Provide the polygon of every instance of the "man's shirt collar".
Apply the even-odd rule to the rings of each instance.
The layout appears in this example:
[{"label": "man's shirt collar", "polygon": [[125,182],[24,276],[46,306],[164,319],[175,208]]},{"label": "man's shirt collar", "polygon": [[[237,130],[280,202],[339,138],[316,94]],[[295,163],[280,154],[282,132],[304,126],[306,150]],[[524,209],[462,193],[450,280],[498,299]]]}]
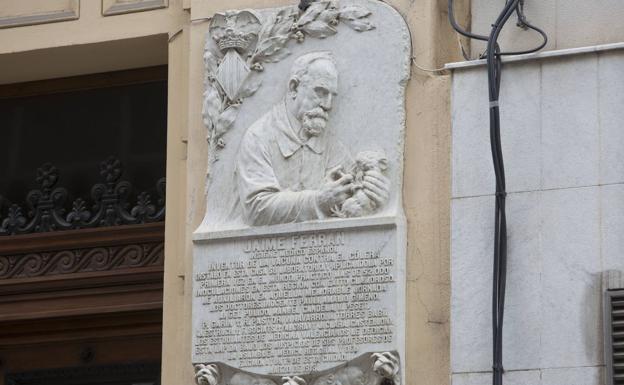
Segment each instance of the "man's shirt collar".
[{"label": "man's shirt collar", "polygon": [[278,135],[276,139],[281,153],[287,159],[304,146],[307,146],[313,152],[317,154],[323,153],[324,147],[324,135],[316,136],[311,137],[304,143],[295,132],[289,120],[287,113],[285,101],[274,106],[274,123],[277,127]]}]

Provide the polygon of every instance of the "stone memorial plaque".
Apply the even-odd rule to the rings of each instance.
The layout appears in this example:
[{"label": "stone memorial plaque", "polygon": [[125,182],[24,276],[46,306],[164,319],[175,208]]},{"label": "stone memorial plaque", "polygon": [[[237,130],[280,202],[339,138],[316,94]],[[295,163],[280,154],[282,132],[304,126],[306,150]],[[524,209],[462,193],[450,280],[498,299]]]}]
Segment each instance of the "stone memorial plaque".
[{"label": "stone memorial plaque", "polygon": [[408,29],[399,14],[387,4],[370,0],[313,2],[304,12],[294,6],[257,10],[236,10],[214,15],[209,27],[204,53],[205,77],[203,119],[208,135],[207,195],[205,219],[194,234],[193,317],[193,360],[199,385],[338,385],[400,384],[403,373],[402,361],[405,356],[405,220],[401,202],[405,117],[404,94],[409,75],[411,49]]}]

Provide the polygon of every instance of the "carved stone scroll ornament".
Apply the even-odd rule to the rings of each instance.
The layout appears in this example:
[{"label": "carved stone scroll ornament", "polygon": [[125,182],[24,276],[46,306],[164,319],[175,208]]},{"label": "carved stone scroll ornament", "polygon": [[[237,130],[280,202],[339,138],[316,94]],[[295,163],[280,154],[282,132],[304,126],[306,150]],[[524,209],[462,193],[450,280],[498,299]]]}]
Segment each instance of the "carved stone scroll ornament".
[{"label": "carved stone scroll ornament", "polygon": [[241,370],[223,365],[224,371],[228,372],[228,376],[223,376],[218,364],[195,364],[195,385],[318,385],[401,385],[400,361],[396,352],[381,352],[365,354],[335,368],[320,372],[278,377],[252,374]]},{"label": "carved stone scroll ornament", "polygon": [[391,380],[394,385],[401,385],[400,376],[400,363],[397,355],[391,352],[384,352],[382,353],[373,353],[371,356],[373,360],[373,371],[382,377],[388,380]]},{"label": "carved stone scroll ornament", "polygon": [[[208,153],[209,158],[208,171],[213,162],[218,161],[217,150],[225,146],[224,135],[232,125],[237,116],[244,99],[253,95],[262,84],[262,73],[265,64],[278,62],[290,54],[287,44],[292,40],[303,43],[307,37],[322,39],[337,33],[337,27],[340,22],[359,32],[371,30],[375,27],[368,19],[372,12],[359,5],[339,6],[338,0],[314,2],[304,13],[295,5],[281,9],[270,15],[262,22],[257,14],[248,10],[217,13],[213,18],[210,25],[204,53],[205,76],[202,114],[203,122],[207,129]],[[216,48],[210,43],[211,38],[216,44]]]},{"label": "carved stone scroll ornament", "polygon": [[217,365],[213,364],[203,365],[205,364],[196,364],[195,367],[195,381],[197,385],[219,385],[221,379],[219,369]]},{"label": "carved stone scroll ornament", "polygon": [[284,376],[286,377],[282,377],[282,385],[307,385],[307,384],[306,380],[298,376]]}]

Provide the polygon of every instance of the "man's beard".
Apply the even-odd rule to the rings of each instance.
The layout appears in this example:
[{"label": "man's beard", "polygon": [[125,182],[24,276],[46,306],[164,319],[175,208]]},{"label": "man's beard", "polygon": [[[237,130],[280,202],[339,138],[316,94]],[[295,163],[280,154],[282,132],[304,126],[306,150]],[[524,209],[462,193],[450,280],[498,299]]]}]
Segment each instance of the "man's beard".
[{"label": "man's beard", "polygon": [[329,116],[322,108],[318,107],[304,113],[301,122],[303,131],[310,137],[314,136],[318,136],[322,134],[326,127]]}]

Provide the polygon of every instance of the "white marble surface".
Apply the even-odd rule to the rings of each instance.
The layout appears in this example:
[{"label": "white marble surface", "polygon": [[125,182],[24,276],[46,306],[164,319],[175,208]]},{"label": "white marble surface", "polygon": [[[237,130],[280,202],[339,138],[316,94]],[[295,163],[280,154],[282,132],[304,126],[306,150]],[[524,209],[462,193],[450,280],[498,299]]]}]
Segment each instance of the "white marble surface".
[{"label": "white marble surface", "polygon": [[[507,385],[541,385],[540,371],[519,371],[517,372],[507,372],[504,376],[504,383]],[[461,373],[452,375],[452,385],[486,385],[492,382],[492,377],[491,373]]]},{"label": "white marble surface", "polygon": [[[509,192],[578,187],[624,182],[624,134],[620,128],[623,79],[617,69],[624,59],[624,51],[620,50],[509,64],[505,65],[502,82],[501,97],[502,140]],[[495,188],[489,143],[489,125],[487,105],[487,79],[484,67],[456,69],[453,75],[452,98],[452,175],[452,197],[465,197],[491,194]]]},{"label": "white marble surface", "polygon": [[600,194],[601,206],[607,208],[602,214],[601,219],[601,228],[607,230],[602,232],[601,243],[603,258],[603,270],[618,270],[624,272],[624,232],[624,184],[602,186]]},{"label": "white marble surface", "polygon": [[[612,199],[624,199],[624,186],[617,185],[618,189],[613,186],[580,188],[509,194],[508,199],[509,256],[504,337],[505,367],[510,370],[602,365],[601,273],[602,269],[622,269],[621,254],[601,258],[600,194],[608,189]],[[453,199],[452,216],[452,298],[451,359],[453,372],[486,371],[491,365],[491,280],[493,200],[491,196]],[[615,209],[614,214],[605,216],[610,222],[602,226],[604,237],[611,242],[619,242],[618,226],[612,223],[620,220]]]},{"label": "white marble surface", "polygon": [[597,55],[587,55],[566,59],[557,59],[543,63],[541,77],[542,99],[542,136],[541,148],[542,167],[541,186],[545,189],[573,187],[596,185],[599,180],[599,129],[597,67]]},{"label": "white marble surface", "polygon": [[[410,75],[409,68],[411,44],[408,29],[402,18],[388,5],[373,0],[341,0],[338,7],[357,5],[364,7],[372,12],[367,19],[376,27],[369,31],[357,32],[340,22],[336,27],[337,34],[321,39],[307,36],[301,44],[291,40],[285,47],[292,53],[276,62],[264,63],[261,74],[262,84],[256,93],[244,100],[234,123],[222,137],[226,147],[216,150],[217,161],[211,165],[206,214],[198,232],[209,232],[226,229],[237,229],[249,227],[242,221],[238,199],[236,166],[241,140],[246,130],[275,105],[283,100],[288,90],[289,77],[293,63],[298,57],[311,52],[328,51],[334,55],[338,77],[338,87],[329,116],[326,132],[344,144],[349,156],[354,157],[361,151],[378,150],[385,152],[388,162],[387,176],[390,181],[390,197],[381,209],[374,212],[373,216],[394,216],[402,211],[401,191],[403,172],[403,159],[405,120],[404,104],[405,86]],[[268,19],[268,15],[276,9],[259,10],[260,19]]]},{"label": "white marble surface", "polygon": [[543,370],[541,375],[542,379],[541,383],[545,385],[601,385],[605,384],[605,371],[604,367],[582,367],[580,368],[564,368]]},{"label": "white marble surface", "polygon": [[[602,289],[604,271],[624,271],[624,218],[624,142],[621,127],[624,117],[621,92],[624,74],[616,69],[624,66],[624,51],[612,51],[513,63],[504,67],[501,96],[502,138],[509,187],[508,206],[509,257],[504,336],[504,366],[509,371],[506,383],[596,385],[603,383]],[[451,324],[451,365],[454,385],[490,382],[491,359],[491,298],[494,185],[489,146],[485,68],[454,69],[452,92],[452,153],[453,179],[451,265],[452,285]]]},{"label": "white marble surface", "polygon": [[[452,154],[453,168],[453,195],[457,197],[483,195],[490,194],[494,186],[494,175],[490,153],[489,139],[489,117],[487,108],[482,108],[488,104],[487,87],[487,74],[481,67],[464,71],[454,76],[452,101],[453,115],[453,143],[457,143]],[[505,155],[513,151],[513,156],[505,156],[505,161],[508,177],[508,191],[527,191],[539,189],[541,161],[539,154],[541,135],[540,77],[539,64],[531,63],[527,65],[510,65],[514,70],[514,77],[509,77],[505,71],[501,99],[505,101],[501,105],[501,119],[507,123],[503,128],[503,149]],[[470,92],[459,92],[459,90],[470,90]],[[520,108],[524,114],[516,113]],[[483,180],[493,181],[489,184]]]},{"label": "white marble surface", "polygon": [[[409,78],[410,46],[409,32],[401,16],[390,6],[374,0],[340,0],[339,7],[362,7],[371,13],[365,18],[376,26],[373,30],[358,32],[346,27],[344,19],[334,26],[338,33],[320,40],[306,35],[304,42],[291,41],[286,46],[292,53],[273,62],[263,63],[262,84],[256,93],[244,99],[234,123],[222,136],[223,144],[210,168],[205,219],[193,235],[193,363],[218,365],[227,372],[242,370],[279,381],[279,375],[318,376],[318,371],[327,370],[357,358],[369,367],[368,358],[372,353],[393,352],[400,362],[405,359],[405,283],[406,227],[402,204],[403,152],[405,128],[405,87]],[[313,89],[318,93],[319,87],[331,91],[322,97],[327,106],[332,102],[326,129],[346,146],[346,152],[353,156],[364,150],[380,150],[386,154],[388,167],[384,172],[389,186],[389,200],[369,215],[349,218],[324,218],[308,220],[275,220],[272,215],[261,225],[243,221],[236,209],[237,191],[241,185],[237,172],[247,166],[240,161],[240,143],[247,129],[276,105],[287,98],[285,115],[298,100],[298,90]],[[298,57],[322,51],[330,51],[334,59],[325,59],[317,77],[310,70],[296,79],[291,76],[291,68]],[[277,175],[277,161],[286,164],[297,156],[285,154],[280,142],[279,151],[253,152],[257,156],[251,164],[267,161]],[[279,192],[293,193],[315,191],[316,187],[283,186],[277,176]],[[316,148],[299,143],[295,151],[309,151],[326,154],[329,147]],[[264,9],[257,12],[261,21],[268,20],[281,9]],[[281,179],[297,179],[303,186],[305,176],[294,171]],[[294,114],[273,122],[289,122],[304,121]],[[310,170],[303,156],[301,170],[318,174],[316,169]],[[329,81],[313,87],[306,84],[322,78]],[[340,239],[339,244],[325,244],[331,239]],[[244,182],[259,177],[252,172]],[[302,244],[302,239],[314,239],[313,243]],[[272,186],[260,192],[275,192]],[[337,71],[337,93],[334,86]]]},{"label": "white marble surface", "polygon": [[[537,370],[509,371],[504,374],[504,383],[510,385],[603,385],[605,382],[603,367],[585,367],[581,368],[566,368]],[[461,373],[452,375],[452,385],[485,385],[491,383],[491,373]]]},{"label": "white marble surface", "polygon": [[[194,268],[193,335],[194,346],[202,346],[206,352],[193,352],[193,362],[222,362],[236,368],[261,374],[284,375],[300,374],[326,370],[366,353],[374,352],[399,351],[403,358],[405,302],[404,227],[398,228],[393,223],[382,226],[366,226],[360,226],[320,231],[298,231],[285,234],[268,234],[264,236],[218,239],[203,242],[196,249]],[[212,279],[197,279],[199,274],[215,272],[214,266],[234,263],[234,267],[222,268],[247,281],[239,284],[226,280],[214,288],[247,285],[249,297],[222,303],[236,305],[237,315],[229,318],[226,312],[218,310],[219,297],[212,295],[199,295],[204,282],[210,286]],[[263,359],[257,364],[243,358],[244,351],[256,352],[250,343],[233,344],[240,350],[235,353],[219,348],[217,343],[202,343],[199,335],[218,338],[221,334],[216,329],[246,336],[263,335],[262,340],[270,345],[276,357]],[[311,352],[319,349],[326,353],[346,352],[346,359],[321,359]],[[243,322],[232,328],[202,327],[204,323],[218,323],[224,316],[232,322]],[[320,244],[319,234],[326,243],[336,235],[337,245],[331,251],[315,252]],[[264,250],[264,238],[274,241],[268,250],[277,257],[258,257],[262,252],[252,251],[255,244]],[[326,318],[294,322],[287,320],[300,316],[321,316]],[[277,329],[254,331],[254,327],[272,325]],[[315,246],[303,245],[305,238],[310,245],[310,237],[315,237]],[[301,364],[288,364],[291,357],[296,357]],[[291,332],[292,336],[277,337],[279,332]],[[291,251],[304,251],[304,254],[287,254]],[[284,300],[280,306],[270,299]],[[322,333],[315,337],[305,336],[309,333]],[[279,353],[294,349],[285,357]],[[375,297],[362,299],[372,293]],[[287,343],[287,348],[282,347],[279,343]],[[374,257],[366,253],[378,253]],[[246,266],[238,269],[239,263]]]},{"label": "white marble surface", "polygon": [[451,253],[454,257],[451,266],[451,372],[485,371],[492,367],[486,352],[490,351],[492,336],[487,332],[491,322],[490,303],[487,294],[491,289],[491,276],[485,273],[489,268],[492,248],[490,240],[492,226],[487,224],[492,216],[493,205],[489,197],[466,198],[452,201],[452,230]]},{"label": "white marble surface", "polygon": [[[453,201],[452,216],[453,229],[452,254],[462,256],[452,263],[452,310],[451,359],[453,372],[487,371],[491,366],[491,293],[492,231],[493,200],[488,196],[482,197],[458,199]],[[504,354],[507,369],[511,370],[540,367],[542,328],[542,302],[540,236],[540,193],[512,194],[508,197],[509,241],[510,258],[508,264],[508,283],[506,299],[505,339]]]},{"label": "white marble surface", "polygon": [[542,192],[540,211],[542,216],[541,237],[542,270],[541,275],[542,282],[541,289],[543,301],[542,307],[541,367],[545,368],[599,365],[603,363],[601,303],[601,276],[600,235],[599,220],[600,212],[598,187],[558,190]]},{"label": "white marble surface", "polygon": [[622,107],[624,103],[624,81],[620,81],[623,55],[619,52],[606,52],[598,56],[598,74],[601,138],[600,161],[601,167],[600,184],[624,183],[624,164],[622,155],[624,151],[624,133],[622,121]]}]

